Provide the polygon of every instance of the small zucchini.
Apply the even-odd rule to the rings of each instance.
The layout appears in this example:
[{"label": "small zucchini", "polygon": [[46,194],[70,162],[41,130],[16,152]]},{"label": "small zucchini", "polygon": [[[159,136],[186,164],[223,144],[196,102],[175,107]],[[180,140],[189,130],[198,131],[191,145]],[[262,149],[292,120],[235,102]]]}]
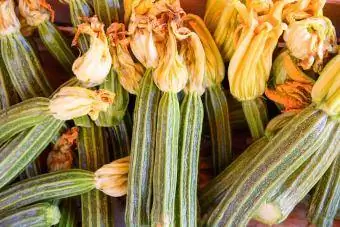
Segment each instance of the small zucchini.
[{"label": "small zucchini", "polygon": [[23,226],[36,227],[47,227],[55,225],[59,222],[60,216],[60,212],[57,206],[53,205],[49,203],[38,203],[33,205],[10,211],[6,213],[0,215],[0,226],[13,227]]},{"label": "small zucchini", "polygon": [[90,191],[95,188],[95,180],[93,172],[77,169],[73,169],[71,170],[65,170],[46,174],[42,174],[38,176],[21,181],[12,185],[6,189],[0,192],[0,215],[12,209],[16,209],[20,207],[40,201],[46,201],[44,200],[66,198],[82,194]]}]

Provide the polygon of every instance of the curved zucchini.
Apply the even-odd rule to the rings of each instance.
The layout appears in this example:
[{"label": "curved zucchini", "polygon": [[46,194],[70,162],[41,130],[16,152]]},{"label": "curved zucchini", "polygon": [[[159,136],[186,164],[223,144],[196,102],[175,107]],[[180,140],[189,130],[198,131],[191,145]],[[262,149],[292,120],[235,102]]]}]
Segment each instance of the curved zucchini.
[{"label": "curved zucchini", "polygon": [[228,104],[227,99],[221,85],[215,85],[207,88],[205,95],[205,109],[208,116],[212,146],[213,162],[214,174],[217,175],[225,169],[232,161],[231,138],[231,134],[229,121]]},{"label": "curved zucchini", "polygon": [[147,70],[142,79],[139,92],[136,97],[136,101],[133,118],[133,127],[131,149],[129,172],[128,186],[126,207],[125,220],[127,226],[132,226],[151,225],[151,218],[150,216],[152,204],[152,181],[156,131],[156,125],[158,105],[160,97],[160,92],[156,85],[154,84],[151,70]]},{"label": "curved zucchini", "polygon": [[52,89],[47,80],[44,72],[37,57],[34,52],[32,48],[25,38],[19,33],[14,33],[0,38],[1,54],[7,70],[9,74],[14,87],[17,92],[22,100],[34,97],[47,97],[52,93]]},{"label": "curved zucchini", "polygon": [[37,157],[48,145],[53,138],[56,133],[60,130],[64,123],[63,121],[57,120],[50,116],[45,122],[19,134],[0,148],[0,188],[1,188],[8,183],[13,179],[30,163],[37,158]]},{"label": "curved zucchini", "polygon": [[165,92],[162,96],[158,107],[157,120],[157,126],[155,155],[153,179],[153,202],[151,214],[151,222],[152,226],[165,225],[163,226],[173,225],[175,217],[174,210],[175,197],[176,193],[177,171],[178,145],[179,132],[180,110],[177,94],[172,92]]},{"label": "curved zucchini", "polygon": [[[79,168],[87,170],[95,171],[99,168],[105,164],[109,163],[109,156],[105,142],[104,143],[103,128],[98,127],[92,122],[92,127],[88,128],[80,128],[79,132],[78,141]],[[82,226],[109,226],[110,221],[109,212],[109,202],[108,197],[102,192],[98,190],[94,190],[87,193],[81,195],[82,224]]]},{"label": "curved zucchini", "polygon": [[39,35],[46,48],[48,49],[50,53],[61,65],[65,70],[67,72],[71,74],[69,75],[73,75],[72,70],[72,65],[76,58],[75,57],[72,51],[67,43],[60,33],[50,21],[46,20],[38,25],[37,30],[38,28]]},{"label": "curved zucchini", "polygon": [[19,98],[10,80],[10,77],[4,64],[2,59],[0,57],[0,111],[4,109],[6,109],[10,106],[19,102]]},{"label": "curved zucchini", "polygon": [[279,183],[284,181],[312,155],[315,151],[314,147],[320,143],[320,136],[325,128],[328,118],[327,114],[319,110],[315,110],[313,104],[292,119],[283,129],[279,131],[248,165],[244,172],[233,184],[230,189],[230,192],[226,194],[215,208],[209,217],[207,223],[210,226],[220,225],[235,226],[245,226],[248,222],[253,214],[265,200],[276,188]]},{"label": "curved zucchini", "polygon": [[93,0],[93,5],[95,13],[99,18],[105,25],[107,27],[111,25],[111,23],[116,22],[118,22],[119,18],[119,14],[120,4],[119,0]]},{"label": "curved zucchini", "polygon": [[48,227],[57,224],[59,221],[60,216],[60,212],[57,206],[46,203],[39,203],[33,205],[21,208],[17,210],[14,210],[4,214],[0,215],[0,226],[15,227],[21,226],[40,227],[44,227],[42,226]]},{"label": "curved zucchini", "polygon": [[[308,218],[311,223],[318,227],[329,227],[333,226],[333,221],[336,215],[340,201],[340,155],[338,155],[330,167],[325,174],[321,179],[317,185],[313,194],[308,213]],[[337,149],[339,154],[339,145],[338,143]],[[339,141],[339,135],[337,139]]]},{"label": "curved zucchini", "polygon": [[16,209],[20,207],[40,201],[52,199],[58,199],[70,197],[82,194],[90,191],[95,188],[95,184],[94,173],[88,171],[77,169],[72,169],[70,170],[65,170],[41,175],[15,183],[6,189],[0,192],[0,214],[11,209]]},{"label": "curved zucchini", "polygon": [[198,166],[200,146],[204,111],[203,104],[200,96],[195,92],[187,93],[181,105],[181,113],[179,143],[177,186],[175,203],[175,226],[197,226],[197,221],[199,217],[198,213],[197,196],[198,174]]},{"label": "curved zucchini", "polygon": [[0,111],[0,145],[2,144],[12,137],[18,133],[34,126],[45,121],[48,117],[49,109],[49,98],[44,98],[38,97],[40,98],[33,98],[29,99],[10,107],[10,108]]}]

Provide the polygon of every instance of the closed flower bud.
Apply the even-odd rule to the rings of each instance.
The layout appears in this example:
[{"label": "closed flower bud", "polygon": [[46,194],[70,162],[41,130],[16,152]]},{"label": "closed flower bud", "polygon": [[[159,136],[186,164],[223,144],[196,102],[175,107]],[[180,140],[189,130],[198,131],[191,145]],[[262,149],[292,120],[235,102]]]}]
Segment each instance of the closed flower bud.
[{"label": "closed flower bud", "polygon": [[106,194],[113,197],[119,197],[125,195],[127,192],[127,187],[128,175],[130,162],[130,158],[128,155],[127,157],[116,160],[110,163],[103,166],[95,172],[95,184],[97,189],[102,191]]},{"label": "closed flower bud", "polygon": [[15,13],[13,0],[1,0],[0,3],[0,35],[5,35],[20,31],[20,23]]},{"label": "closed flower bud", "polygon": [[106,111],[111,103],[112,104],[115,96],[112,92],[100,89],[101,90],[93,91],[85,88],[79,87],[62,87],[53,97],[50,102],[50,110],[54,117],[61,120],[68,120],[89,114],[92,120],[96,120],[98,117],[100,111]]},{"label": "closed flower bud", "polygon": [[85,19],[85,23],[78,25],[78,29],[72,44],[76,45],[78,39],[80,34],[86,34],[90,36],[90,47],[86,53],[76,59],[73,65],[72,69],[77,78],[87,87],[91,87],[99,85],[104,82],[105,79],[110,71],[112,63],[112,59],[110,53],[108,42],[104,30],[104,24],[99,22],[97,16]]}]

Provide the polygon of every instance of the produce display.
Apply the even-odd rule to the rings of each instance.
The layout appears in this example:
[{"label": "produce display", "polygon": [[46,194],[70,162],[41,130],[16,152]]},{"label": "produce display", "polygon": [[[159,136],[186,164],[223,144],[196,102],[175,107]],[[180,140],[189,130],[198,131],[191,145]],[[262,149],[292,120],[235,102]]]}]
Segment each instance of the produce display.
[{"label": "produce display", "polygon": [[[0,0],[0,226],[58,226],[62,227],[89,226],[208,226],[242,227],[257,222],[267,225],[283,224],[300,204],[305,204],[306,224],[318,227],[331,227],[339,224],[340,186],[340,50],[333,22],[324,15],[325,0],[207,0],[203,18],[185,11],[179,0],[58,0],[69,8],[70,22],[65,27],[55,22],[57,11],[45,0]],[[62,84],[53,84],[41,54],[44,50],[58,66],[57,71],[69,78]]]}]

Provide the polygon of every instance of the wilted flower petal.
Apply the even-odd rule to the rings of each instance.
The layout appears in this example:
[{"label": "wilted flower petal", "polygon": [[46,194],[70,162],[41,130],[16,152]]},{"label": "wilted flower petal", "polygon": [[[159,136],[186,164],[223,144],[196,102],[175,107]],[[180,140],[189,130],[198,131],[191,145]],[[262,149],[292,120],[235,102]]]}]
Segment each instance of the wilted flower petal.
[{"label": "wilted flower petal", "polygon": [[37,26],[43,22],[50,19],[53,23],[54,19],[54,11],[51,7],[46,1],[47,0],[19,0],[19,10],[20,14],[26,21],[27,25],[35,27],[36,26]]},{"label": "wilted flower petal", "polygon": [[2,0],[4,1],[0,1],[0,35],[5,35],[20,31],[20,23],[15,13],[14,7],[15,7],[13,0]]}]

